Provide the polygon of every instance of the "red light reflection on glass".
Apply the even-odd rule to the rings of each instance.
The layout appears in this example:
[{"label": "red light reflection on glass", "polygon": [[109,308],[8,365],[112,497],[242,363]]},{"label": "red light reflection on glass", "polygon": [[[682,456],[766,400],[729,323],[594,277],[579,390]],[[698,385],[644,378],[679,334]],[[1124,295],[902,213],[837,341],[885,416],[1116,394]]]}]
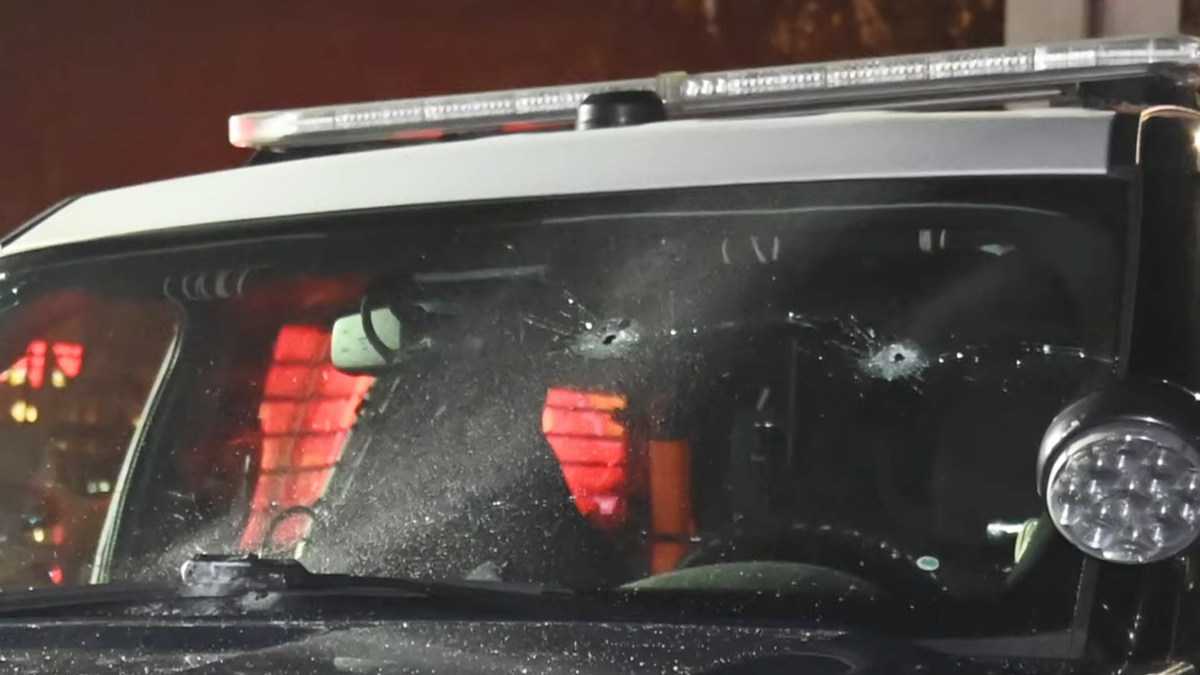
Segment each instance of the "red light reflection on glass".
[{"label": "red light reflection on glass", "polygon": [[626,407],[625,399],[619,396],[552,388],[548,393],[542,416],[543,433],[558,459],[563,476],[577,509],[593,524],[602,529],[611,529],[619,526],[625,519],[628,496],[627,467],[629,444],[627,429],[615,418],[615,412]]},{"label": "red light reflection on glass", "polygon": [[[354,422],[356,410],[373,381],[372,377],[347,375],[336,370],[329,361],[329,333],[314,327],[286,326],[278,334],[259,412],[262,441],[258,479],[252,499],[251,512],[240,543],[243,550],[257,550],[263,543],[268,525],[280,512],[299,507],[311,507],[323,494],[332,470],[338,459],[346,433]],[[305,517],[286,519],[274,531],[271,544],[285,548],[293,546],[303,537],[307,526]]]},{"label": "red light reflection on glass", "polygon": [[80,373],[82,364],[83,351],[83,347],[77,344],[63,343],[55,343],[52,348],[53,354],[58,367],[67,378],[74,378]]},{"label": "red light reflection on glass", "polygon": [[44,340],[39,339],[29,343],[23,356],[15,361],[6,373],[10,374],[20,372],[23,376],[21,380],[10,380],[15,384],[26,381],[31,388],[41,388],[45,381],[48,351],[53,354],[57,368],[67,379],[77,377],[81,371],[84,351],[82,345],[71,343],[55,343],[51,346]]}]

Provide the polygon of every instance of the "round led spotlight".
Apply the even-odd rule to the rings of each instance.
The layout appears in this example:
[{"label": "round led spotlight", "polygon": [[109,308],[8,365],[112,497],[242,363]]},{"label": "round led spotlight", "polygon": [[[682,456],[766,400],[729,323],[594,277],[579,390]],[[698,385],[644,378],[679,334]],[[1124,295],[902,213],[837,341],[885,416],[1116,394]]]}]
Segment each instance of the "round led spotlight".
[{"label": "round led spotlight", "polygon": [[1052,423],[1043,442],[1039,463],[1040,487],[1055,527],[1076,547],[1097,558],[1121,564],[1143,564],[1167,559],[1191,545],[1200,535],[1200,435],[1193,430],[1200,416],[1200,405],[1190,392],[1160,384],[1151,386],[1125,387],[1088,396],[1065,409]]}]

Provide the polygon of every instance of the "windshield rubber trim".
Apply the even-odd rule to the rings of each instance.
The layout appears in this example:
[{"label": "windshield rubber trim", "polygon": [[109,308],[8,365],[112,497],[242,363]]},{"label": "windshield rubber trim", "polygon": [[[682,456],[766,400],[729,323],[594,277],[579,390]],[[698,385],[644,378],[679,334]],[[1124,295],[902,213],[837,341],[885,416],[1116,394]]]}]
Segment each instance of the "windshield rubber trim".
[{"label": "windshield rubber trim", "polygon": [[1144,214],[1143,203],[1143,173],[1139,171],[1134,180],[1130,182],[1127,212],[1127,226],[1125,246],[1125,265],[1118,331],[1116,374],[1118,380],[1124,381],[1128,378],[1133,347],[1134,325],[1138,291]]}]

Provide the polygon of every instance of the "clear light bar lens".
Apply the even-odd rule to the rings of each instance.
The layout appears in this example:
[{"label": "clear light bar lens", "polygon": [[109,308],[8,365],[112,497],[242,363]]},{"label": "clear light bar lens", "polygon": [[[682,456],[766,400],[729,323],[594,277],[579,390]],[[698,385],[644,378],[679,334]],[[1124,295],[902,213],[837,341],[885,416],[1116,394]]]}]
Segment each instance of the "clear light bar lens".
[{"label": "clear light bar lens", "polygon": [[1088,434],[1071,444],[1060,456],[1047,488],[1047,504],[1055,525],[1066,538],[1090,555],[1118,563],[1137,564],[1166,559],[1192,544],[1200,533],[1200,453],[1166,429],[1145,425],[1114,425]]},{"label": "clear light bar lens", "polygon": [[847,88],[859,86],[914,83],[953,79],[1010,76],[1084,69],[1144,66],[1160,63],[1200,64],[1200,41],[1189,38],[1130,38],[1023,47],[1009,47],[776,67],[688,76],[682,96],[685,109],[688,102],[705,99]]},{"label": "clear light bar lens", "polygon": [[1200,65],[1200,40],[1182,37],[1163,38],[1126,38],[1024,47],[1006,47],[732,71],[692,75],[671,74],[660,77],[565,86],[332,106],[236,115],[229,120],[230,143],[239,147],[284,147],[292,145],[384,140],[457,130],[493,131],[510,122],[572,123],[580,103],[591,94],[622,90],[656,90],[677,117],[753,108],[756,102],[767,100],[802,111],[815,94],[870,92],[870,88],[904,84],[903,93],[917,97],[930,85],[947,82],[1003,78],[1014,83],[1040,75],[1119,72],[1162,64]]},{"label": "clear light bar lens", "polygon": [[624,90],[655,90],[656,80],[651,78],[608,82],[585,85],[556,87],[330,106],[295,110],[243,114],[230,118],[230,142],[237,147],[265,147],[292,137],[343,133],[352,140],[357,132],[367,130],[418,131],[422,129],[455,129],[486,128],[491,124],[497,126],[513,121],[572,121],[579,105],[592,94]]}]

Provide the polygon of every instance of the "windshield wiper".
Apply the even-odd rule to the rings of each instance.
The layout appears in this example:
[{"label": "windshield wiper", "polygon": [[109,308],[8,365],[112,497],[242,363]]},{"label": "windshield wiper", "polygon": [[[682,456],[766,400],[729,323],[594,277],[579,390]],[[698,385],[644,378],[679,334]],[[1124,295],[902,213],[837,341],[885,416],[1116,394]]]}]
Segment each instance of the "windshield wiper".
[{"label": "windshield wiper", "polygon": [[[225,555],[201,554],[183,563],[180,584],[120,584],[0,593],[0,617],[30,614],[60,614],[96,610],[132,610],[153,606],[203,604],[207,615],[226,607],[239,614],[275,611],[329,610],[341,606],[349,613],[358,608],[368,613],[427,610],[441,614],[449,613],[560,614],[565,606],[553,600],[562,600],[576,612],[588,603],[567,590],[528,584],[499,583],[488,581],[429,581],[417,579],[310,573],[298,560],[265,558],[252,555]],[[278,601],[264,603],[264,597]]]},{"label": "windshield wiper", "polygon": [[226,597],[252,592],[362,593],[377,590],[393,595],[409,595],[420,598],[477,598],[483,595],[509,598],[524,596],[542,598],[549,596],[570,597],[570,591],[531,584],[500,583],[488,581],[430,581],[400,577],[373,577],[344,574],[319,574],[310,572],[299,561],[288,558],[262,558],[252,554],[236,555],[200,554],[185,562],[181,569],[182,594],[191,597]]}]

